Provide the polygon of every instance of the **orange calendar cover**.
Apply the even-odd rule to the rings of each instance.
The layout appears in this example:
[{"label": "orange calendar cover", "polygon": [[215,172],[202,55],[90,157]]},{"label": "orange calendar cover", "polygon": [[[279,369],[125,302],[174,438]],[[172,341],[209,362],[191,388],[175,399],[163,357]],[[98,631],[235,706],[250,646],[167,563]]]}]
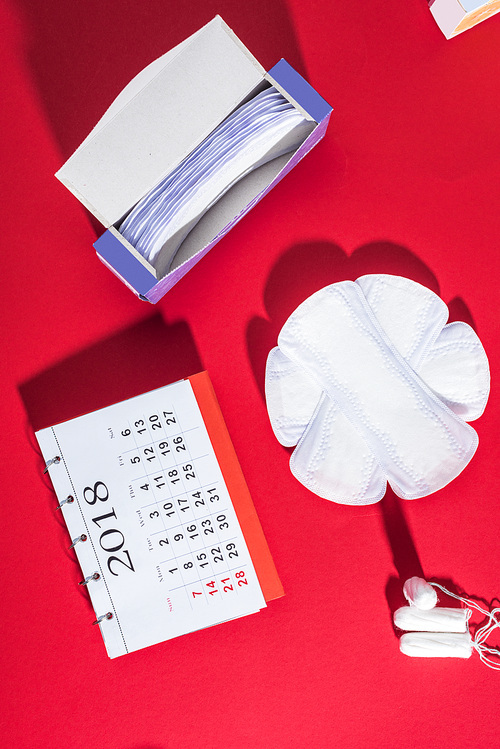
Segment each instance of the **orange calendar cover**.
[{"label": "orange calendar cover", "polygon": [[187,378],[190,382],[204,420],[205,424],[243,532],[259,581],[266,602],[283,596],[284,592],[249,491],[231,440],[208,373],[206,371]]}]

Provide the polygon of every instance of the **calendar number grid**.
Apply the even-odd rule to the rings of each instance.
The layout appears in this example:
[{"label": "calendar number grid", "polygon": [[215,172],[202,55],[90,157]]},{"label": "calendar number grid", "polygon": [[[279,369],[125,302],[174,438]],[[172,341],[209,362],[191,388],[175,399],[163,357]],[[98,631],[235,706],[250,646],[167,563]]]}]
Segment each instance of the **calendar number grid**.
[{"label": "calendar number grid", "polygon": [[[142,503],[137,512],[141,523],[147,527],[149,551],[157,555],[162,552],[162,558],[155,561],[163,573],[171,595],[183,591],[192,610],[202,602],[206,605],[229,594],[238,595],[238,589],[243,583],[246,564],[230,565],[227,555],[238,556],[236,545],[237,537],[229,533],[228,508],[229,498],[216,481],[201,484],[196,468],[198,463],[209,457],[208,453],[194,456],[189,439],[199,431],[198,426],[184,430],[175,407],[169,406],[170,410],[151,414],[144,413],[128,421],[125,429],[121,433],[124,438],[132,437],[135,445],[122,451],[122,461],[138,469],[130,487],[130,496],[142,499],[141,493],[151,492],[151,502]],[[234,578],[236,572],[243,576],[238,580]]]},{"label": "calendar number grid", "polygon": [[229,569],[218,574],[211,575],[200,577],[197,583],[184,584],[175,588],[171,588],[170,592],[181,590],[185,591],[191,609],[195,609],[198,600],[197,596],[201,596],[200,601],[210,605],[211,599],[216,593],[220,594],[217,599],[230,593],[237,596],[241,586],[249,584],[246,575],[246,569],[247,565],[243,564]]}]

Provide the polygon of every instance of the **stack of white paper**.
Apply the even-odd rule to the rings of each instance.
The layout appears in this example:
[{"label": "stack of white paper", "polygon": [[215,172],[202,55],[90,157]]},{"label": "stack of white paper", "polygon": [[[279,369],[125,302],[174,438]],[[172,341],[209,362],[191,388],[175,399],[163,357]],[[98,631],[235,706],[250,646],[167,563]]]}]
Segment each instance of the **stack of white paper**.
[{"label": "stack of white paper", "polygon": [[309,133],[311,124],[274,87],[269,87],[236,110],[165,178],[136,205],[119,227],[121,234],[154,266],[161,254],[161,265],[168,270],[178,249],[189,232],[206,212],[238,181],[248,173],[271,160],[296,149]]}]

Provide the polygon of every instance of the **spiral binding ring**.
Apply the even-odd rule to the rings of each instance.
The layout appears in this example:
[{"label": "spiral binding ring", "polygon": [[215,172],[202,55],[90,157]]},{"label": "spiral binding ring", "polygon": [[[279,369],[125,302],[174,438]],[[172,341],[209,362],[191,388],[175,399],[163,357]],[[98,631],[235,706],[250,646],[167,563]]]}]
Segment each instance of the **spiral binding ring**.
[{"label": "spiral binding ring", "polygon": [[61,460],[60,456],[55,456],[55,457],[47,461],[45,465],[45,469],[43,473],[45,474],[47,473],[50,466],[54,464],[58,464]]},{"label": "spiral binding ring", "polygon": [[61,509],[64,504],[68,503],[72,503],[74,502],[74,498],[72,495],[68,495],[67,498],[62,501],[55,509],[57,510]]},{"label": "spiral binding ring", "polygon": [[113,618],[113,614],[111,612],[107,612],[107,613],[98,617],[92,624],[94,625],[99,624],[104,620],[109,620]]},{"label": "spiral binding ring", "polygon": [[97,572],[92,573],[94,574],[88,576],[77,584],[82,585],[86,586],[92,580],[99,580],[101,575]]},{"label": "spiral binding ring", "polygon": [[87,540],[87,536],[84,534],[82,534],[82,535],[73,540],[73,541],[70,547],[68,548],[70,549],[74,548],[78,542],[83,542]]}]

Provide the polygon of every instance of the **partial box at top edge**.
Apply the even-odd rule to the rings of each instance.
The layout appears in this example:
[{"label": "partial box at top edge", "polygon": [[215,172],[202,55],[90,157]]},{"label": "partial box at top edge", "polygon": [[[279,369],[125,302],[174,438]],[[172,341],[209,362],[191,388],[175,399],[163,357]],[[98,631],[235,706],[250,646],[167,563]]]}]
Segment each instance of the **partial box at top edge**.
[{"label": "partial box at top edge", "polygon": [[500,12],[500,0],[456,0],[431,0],[429,3],[430,10],[437,24],[447,39],[450,39],[467,30],[490,17]]},{"label": "partial box at top edge", "polygon": [[[100,259],[140,298],[155,303],[217,243],[284,175],[324,136],[332,107],[283,59],[267,73],[219,16],[139,73],[120,94],[87,138],[55,175],[98,219],[107,230],[94,245]],[[121,235],[116,227],[133,206],[210,134],[233,110],[265,81],[275,85],[315,125],[311,133],[285,163],[276,165],[258,179],[245,179],[245,190],[240,189],[236,199],[224,201],[225,210],[213,209],[212,221],[204,223],[186,260],[163,277]]]}]

